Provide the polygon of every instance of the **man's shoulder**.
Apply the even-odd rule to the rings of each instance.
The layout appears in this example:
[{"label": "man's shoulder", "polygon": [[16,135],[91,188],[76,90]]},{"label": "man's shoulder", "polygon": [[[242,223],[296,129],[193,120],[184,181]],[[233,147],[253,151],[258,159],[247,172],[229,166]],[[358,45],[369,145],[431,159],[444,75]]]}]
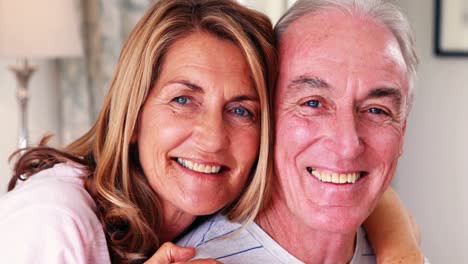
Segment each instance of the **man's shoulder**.
[{"label": "man's shoulder", "polygon": [[232,263],[278,263],[301,263],[280,246],[259,227],[256,223],[252,222],[245,226],[240,223],[230,222],[225,216],[218,214],[205,222],[180,240],[178,244],[182,246],[190,246],[195,247],[197,253],[195,258],[213,258],[227,264]]},{"label": "man's shoulder", "polygon": [[[350,264],[373,264],[377,263],[376,255],[367,237],[367,235],[363,227],[360,227],[357,233],[356,244],[355,252],[352,260]],[[424,258],[424,264],[430,264],[429,260],[425,257]]]},{"label": "man's shoulder", "polygon": [[[242,224],[236,222],[232,222],[228,220],[225,216],[221,214],[217,214],[209,218],[201,224],[178,241],[178,244],[184,246],[201,247],[205,245],[230,243],[231,242],[238,239],[236,232],[242,232]],[[232,238],[234,239],[227,239]]]},{"label": "man's shoulder", "polygon": [[372,247],[367,237],[367,235],[364,229],[365,228],[360,227],[358,230],[356,237],[356,245],[354,255],[351,264],[373,264],[377,263],[376,256]]}]

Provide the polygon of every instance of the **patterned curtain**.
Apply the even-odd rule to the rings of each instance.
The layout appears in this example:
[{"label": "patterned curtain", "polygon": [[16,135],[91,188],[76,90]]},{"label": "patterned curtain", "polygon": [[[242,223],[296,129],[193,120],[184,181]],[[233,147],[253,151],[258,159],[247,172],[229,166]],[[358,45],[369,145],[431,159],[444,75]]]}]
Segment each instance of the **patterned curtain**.
[{"label": "patterned curtain", "polygon": [[61,130],[58,135],[59,141],[63,144],[69,143],[87,131],[95,120],[100,109],[105,94],[115,69],[117,60],[123,44],[128,34],[153,0],[80,0],[79,4],[82,16],[82,29],[84,56],[78,59],[66,59],[59,61],[59,71],[61,114],[59,126]]}]

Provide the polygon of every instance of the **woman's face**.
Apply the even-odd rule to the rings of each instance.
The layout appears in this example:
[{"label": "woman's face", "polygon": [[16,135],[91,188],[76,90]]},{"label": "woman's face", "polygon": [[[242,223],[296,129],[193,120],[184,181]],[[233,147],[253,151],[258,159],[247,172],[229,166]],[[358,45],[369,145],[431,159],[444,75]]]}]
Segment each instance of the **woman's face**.
[{"label": "woman's face", "polygon": [[258,156],[260,129],[260,107],[259,98],[251,78],[247,63],[240,48],[231,42],[216,37],[208,33],[195,33],[175,42],[167,53],[161,71],[142,108],[138,121],[137,136],[140,160],[143,170],[153,189],[162,197],[164,209],[172,208],[181,212],[196,215],[210,214],[220,209],[238,196],[241,191]]}]

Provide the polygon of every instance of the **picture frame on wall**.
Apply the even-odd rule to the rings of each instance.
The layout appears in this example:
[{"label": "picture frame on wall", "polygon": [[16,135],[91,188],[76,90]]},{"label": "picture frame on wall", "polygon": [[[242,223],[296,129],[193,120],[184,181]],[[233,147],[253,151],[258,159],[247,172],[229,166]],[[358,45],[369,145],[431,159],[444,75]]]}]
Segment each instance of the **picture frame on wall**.
[{"label": "picture frame on wall", "polygon": [[435,0],[435,43],[434,48],[435,54],[439,56],[460,57],[468,56],[468,0]]}]

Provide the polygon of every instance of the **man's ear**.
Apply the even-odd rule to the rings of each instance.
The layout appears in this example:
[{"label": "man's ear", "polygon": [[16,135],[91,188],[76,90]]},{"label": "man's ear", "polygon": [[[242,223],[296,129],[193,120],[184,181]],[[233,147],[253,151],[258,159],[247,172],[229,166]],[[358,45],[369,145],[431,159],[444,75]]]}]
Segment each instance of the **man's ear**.
[{"label": "man's ear", "polygon": [[401,134],[401,139],[399,149],[399,157],[400,155],[400,158],[403,153],[404,144],[406,132],[407,122],[407,117],[404,121]]}]

